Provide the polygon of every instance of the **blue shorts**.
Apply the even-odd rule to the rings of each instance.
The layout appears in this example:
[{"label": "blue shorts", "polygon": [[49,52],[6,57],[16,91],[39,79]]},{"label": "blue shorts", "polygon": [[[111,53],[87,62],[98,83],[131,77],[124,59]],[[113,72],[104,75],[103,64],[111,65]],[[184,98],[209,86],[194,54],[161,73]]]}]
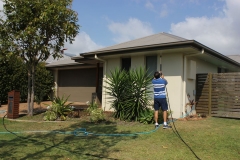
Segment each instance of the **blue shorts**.
[{"label": "blue shorts", "polygon": [[167,111],[168,109],[168,105],[166,99],[167,98],[154,98],[154,110],[157,111],[161,108],[162,111]]}]

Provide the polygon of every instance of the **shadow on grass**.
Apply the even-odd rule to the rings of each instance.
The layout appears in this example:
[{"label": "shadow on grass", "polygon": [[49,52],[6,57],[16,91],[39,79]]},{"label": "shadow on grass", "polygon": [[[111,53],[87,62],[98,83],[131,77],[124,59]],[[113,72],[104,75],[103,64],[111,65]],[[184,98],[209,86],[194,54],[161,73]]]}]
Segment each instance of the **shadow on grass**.
[{"label": "shadow on grass", "polygon": [[[121,141],[137,138],[135,137],[117,137],[113,136],[109,137],[95,136],[75,136],[72,134],[55,134],[53,131],[52,133],[42,134],[14,134],[14,136],[9,134],[4,140],[1,140],[0,151],[1,149],[0,158],[5,159],[61,159],[109,159],[115,159],[110,157],[109,156],[109,149]],[[103,133],[107,134],[118,133],[116,123],[111,123],[103,124],[105,123],[98,124],[100,125],[86,122],[80,122],[60,130],[67,131],[73,131],[78,128],[85,128],[90,131],[96,133]],[[111,152],[120,152],[117,149],[113,150],[111,148]],[[127,134],[131,131],[124,131],[123,133]],[[2,123],[2,119],[0,122]]]}]

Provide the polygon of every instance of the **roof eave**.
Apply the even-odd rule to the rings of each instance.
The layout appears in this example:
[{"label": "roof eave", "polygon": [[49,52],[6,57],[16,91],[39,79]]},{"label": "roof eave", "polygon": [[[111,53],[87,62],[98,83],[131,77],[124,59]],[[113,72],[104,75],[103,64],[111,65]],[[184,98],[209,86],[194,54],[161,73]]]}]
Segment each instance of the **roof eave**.
[{"label": "roof eave", "polygon": [[194,40],[187,40],[183,41],[179,41],[177,42],[165,43],[157,44],[140,46],[124,48],[115,49],[105,50],[95,51],[83,53],[82,52],[81,56],[76,57],[72,57],[73,60],[76,60],[93,57],[96,53],[99,56],[105,56],[115,54],[120,54],[125,52],[129,53],[133,52],[142,51],[146,50],[147,51],[159,49],[169,49],[176,48],[189,47],[193,47],[200,51],[202,51],[203,48],[205,52],[205,53],[209,54],[235,65],[236,66],[240,67],[240,63],[239,63],[228,57],[224,55],[223,55],[216,51]]},{"label": "roof eave", "polygon": [[[151,49],[161,47],[165,47],[176,46],[190,44],[194,42],[194,40],[185,40],[187,41],[182,41],[167,43],[155,44],[149,45],[139,46],[124,48],[115,49],[95,51],[83,53],[80,55],[84,57],[91,55],[100,54],[113,53],[115,54],[117,52],[121,52],[132,51],[146,49]],[[75,58],[77,58],[76,56]]]}]

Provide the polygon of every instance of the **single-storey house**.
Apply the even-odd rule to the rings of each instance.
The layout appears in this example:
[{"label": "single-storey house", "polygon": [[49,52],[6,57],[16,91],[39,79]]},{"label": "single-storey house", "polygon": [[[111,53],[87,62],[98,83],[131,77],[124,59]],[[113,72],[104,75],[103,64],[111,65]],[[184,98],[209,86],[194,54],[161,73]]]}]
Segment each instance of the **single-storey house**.
[{"label": "single-storey house", "polygon": [[67,62],[62,63],[58,62],[47,65],[48,68],[53,70],[56,84],[56,94],[60,96],[65,94],[70,96],[69,100],[82,102],[91,101],[92,93],[96,94],[99,100],[103,109],[107,111],[112,109],[104,88],[106,76],[117,67],[127,69],[132,68],[136,68],[141,66],[146,68],[151,72],[159,71],[161,70],[168,81],[167,90],[168,91],[169,103],[173,112],[173,117],[178,118],[182,116],[185,112],[185,106],[188,101],[188,93],[192,99],[195,97],[196,89],[196,74],[201,73],[213,73],[236,72],[240,72],[240,63],[237,62],[194,40],[190,40],[166,33],[159,33],[123,43],[85,53],[81,53],[79,56],[73,57]]}]

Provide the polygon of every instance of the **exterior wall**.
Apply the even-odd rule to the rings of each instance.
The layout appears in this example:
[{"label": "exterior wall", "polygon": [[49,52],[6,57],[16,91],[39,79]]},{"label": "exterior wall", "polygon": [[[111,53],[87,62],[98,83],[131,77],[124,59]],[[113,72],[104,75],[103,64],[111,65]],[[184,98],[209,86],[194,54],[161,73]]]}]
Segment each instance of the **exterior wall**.
[{"label": "exterior wall", "polygon": [[181,116],[183,111],[182,108],[183,103],[182,100],[182,84],[183,78],[182,80],[183,74],[183,55],[179,53],[174,53],[170,54],[164,54],[163,53],[161,62],[162,64],[162,70],[165,80],[166,78],[168,82],[167,89],[168,98],[167,98],[169,101],[169,105],[172,111],[172,116],[177,118]]},{"label": "exterior wall", "polygon": [[[175,54],[163,54],[161,57],[162,69],[163,73],[169,84],[167,87],[167,89],[169,97],[169,102],[171,109],[173,112],[173,117],[179,117],[181,116],[183,112],[182,105],[182,90],[183,62],[183,55],[178,53],[173,53]],[[145,57],[144,55],[142,56],[135,57],[131,57],[131,68],[136,68],[140,66],[145,66]],[[116,67],[121,67],[121,60],[120,58],[117,58],[113,59],[108,59],[107,62],[107,68],[106,70],[109,75],[110,71],[110,70]],[[105,89],[103,89],[103,93],[102,104],[103,109],[107,111],[111,110],[110,106],[111,104],[109,100],[110,96],[106,95],[105,93]],[[159,69],[160,63],[160,56],[158,56],[158,64],[157,68]],[[107,83],[103,82],[105,86],[106,84]],[[153,99],[153,94],[152,96],[152,101]],[[152,87],[151,90],[153,90]]]},{"label": "exterior wall", "polygon": [[133,56],[135,57],[131,57],[131,68],[135,69],[141,66],[141,67],[145,67],[145,57],[143,56]]},{"label": "exterior wall", "polygon": [[[189,94],[191,99],[195,99],[195,93],[196,77],[195,79],[197,73],[206,73],[210,72],[215,73],[217,72],[217,67],[213,65],[207,63],[194,57],[190,57],[184,58],[184,54],[178,53],[169,53],[165,54],[163,53],[160,58],[160,53],[158,56],[158,64],[157,68],[159,69],[160,63],[162,64],[162,71],[164,75],[168,82],[167,89],[169,104],[173,113],[173,118],[178,118],[186,115],[185,109],[186,105],[189,101],[188,100],[187,94]],[[106,71],[108,75],[111,70],[117,67],[121,68],[121,58],[116,58],[112,59],[107,59],[107,66]],[[140,66],[145,66],[145,56],[144,55],[140,56],[135,56],[131,57],[131,68],[136,68]],[[105,89],[103,89],[102,105],[104,110],[111,110],[110,107],[111,104],[109,100],[110,97],[105,93]],[[105,86],[106,84],[104,81],[103,83]],[[152,99],[153,101],[153,95],[151,95]],[[184,68],[184,64],[186,65]]]},{"label": "exterior wall", "polygon": [[[195,95],[196,91],[196,74],[201,73],[217,73],[217,66],[207,63],[201,60],[197,59],[193,57],[192,57],[188,59],[187,60],[187,70],[186,87],[186,95],[184,95],[186,100],[184,101],[186,101],[184,109],[186,111],[185,114],[189,113],[191,109],[190,106],[186,105],[186,103],[189,103],[189,98],[188,100],[187,94],[191,95],[190,96],[190,100],[196,99]],[[196,62],[196,70],[195,77],[193,78],[189,78],[189,75],[188,75],[190,71],[192,66],[191,65],[191,61]],[[193,107],[192,114],[194,114],[196,113],[195,106],[195,104]]]},{"label": "exterior wall", "polygon": [[107,65],[105,66],[107,66],[106,71],[108,76],[110,73],[110,71],[114,70],[116,67],[119,67],[120,69],[121,65],[121,59],[119,58],[115,58],[113,59],[109,59],[105,61],[107,61]]},{"label": "exterior wall", "polygon": [[194,60],[196,61],[197,65],[196,72],[199,73],[217,73],[218,71],[218,70],[217,66],[216,66],[212,64],[207,63],[201,60],[195,59]]},{"label": "exterior wall", "polygon": [[102,107],[104,111],[113,111],[113,109],[111,109],[111,105],[110,100],[111,102],[111,98],[106,92],[106,88],[103,86],[107,86],[106,80],[106,76],[109,75],[110,75],[111,71],[112,71],[116,68],[119,67],[120,69],[121,65],[121,59],[119,58],[114,58],[110,59],[107,59],[105,63],[107,64],[103,66],[107,68],[103,70],[106,70],[106,75],[104,72],[103,81],[102,98]]}]

